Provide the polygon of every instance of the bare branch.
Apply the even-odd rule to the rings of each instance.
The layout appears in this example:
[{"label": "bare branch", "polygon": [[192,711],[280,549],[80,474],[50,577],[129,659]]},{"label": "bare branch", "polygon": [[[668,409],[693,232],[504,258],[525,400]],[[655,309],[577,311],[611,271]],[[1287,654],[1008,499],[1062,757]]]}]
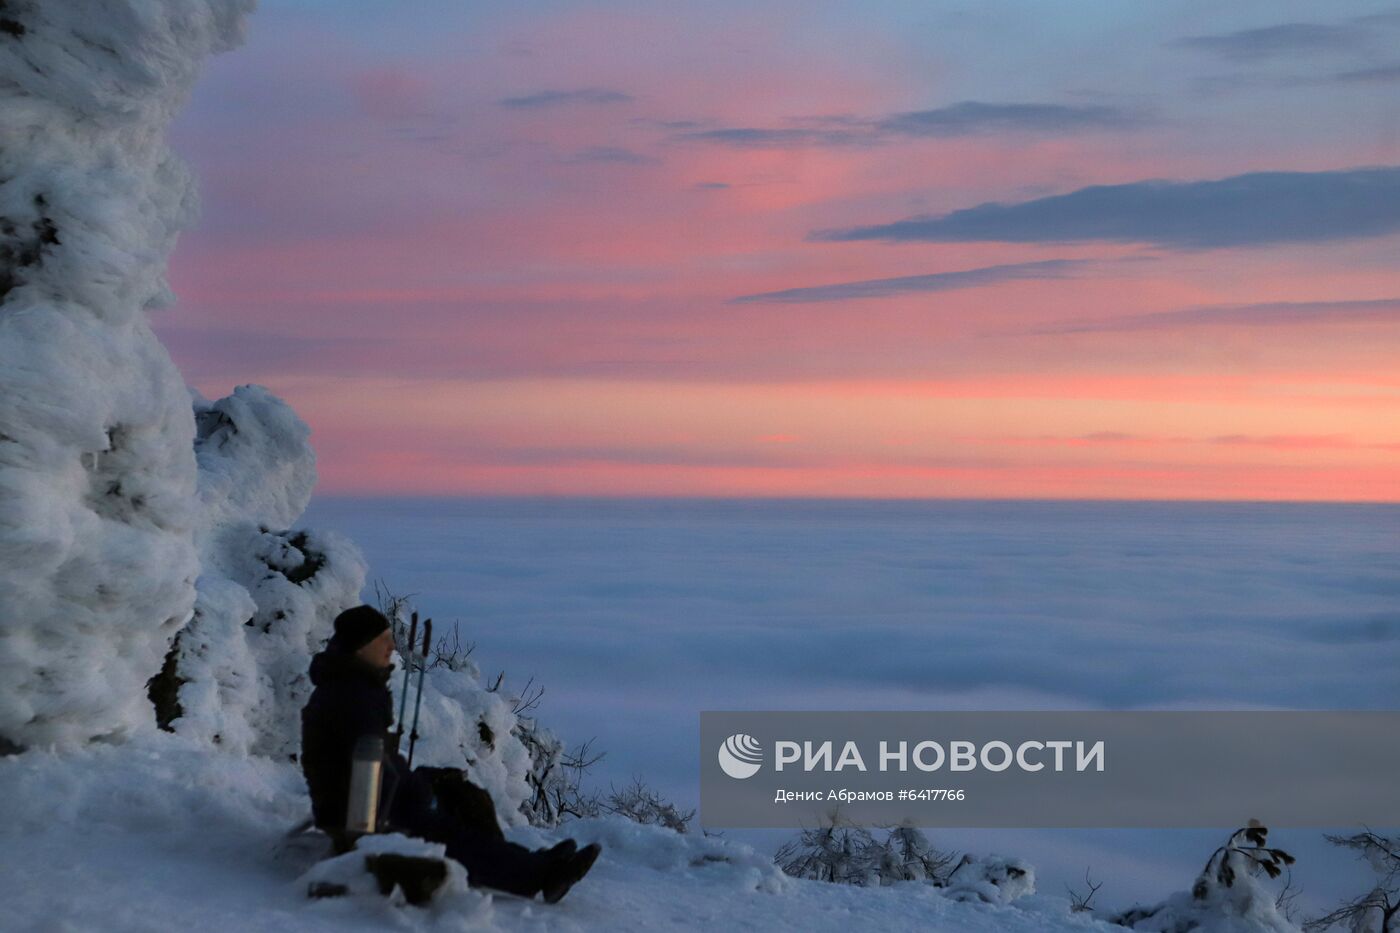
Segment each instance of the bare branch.
[{"label": "bare branch", "polygon": [[1072,912],[1090,912],[1094,910],[1091,904],[1093,898],[1102,886],[1102,882],[1095,884],[1091,881],[1090,868],[1086,866],[1085,881],[1088,888],[1087,893],[1083,894],[1066,885],[1067,890],[1070,896]]}]

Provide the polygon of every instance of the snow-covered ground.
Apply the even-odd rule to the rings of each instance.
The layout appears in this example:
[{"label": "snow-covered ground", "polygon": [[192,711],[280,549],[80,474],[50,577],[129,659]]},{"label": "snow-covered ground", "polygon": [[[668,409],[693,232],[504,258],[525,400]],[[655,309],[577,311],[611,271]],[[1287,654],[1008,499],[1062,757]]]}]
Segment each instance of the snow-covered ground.
[{"label": "snow-covered ground", "polygon": [[963,902],[915,881],[879,889],[792,879],[747,846],[610,817],[576,821],[549,831],[523,825],[507,831],[512,840],[535,846],[570,836],[582,842],[599,841],[605,850],[590,874],[556,905],[457,887],[442,892],[425,908],[394,904],[374,894],[316,901],[307,899],[308,874],[319,852],[311,840],[288,844],[282,836],[310,810],[298,769],[263,757],[225,754],[181,736],[156,734],[114,745],[100,744],[64,753],[36,751],[0,759],[0,788],[4,788],[7,813],[0,835],[0,900],[4,930],[73,933],[92,931],[429,930],[822,930],[1037,931],[1122,929],[1071,912],[1066,898],[1029,895],[1006,905]]}]

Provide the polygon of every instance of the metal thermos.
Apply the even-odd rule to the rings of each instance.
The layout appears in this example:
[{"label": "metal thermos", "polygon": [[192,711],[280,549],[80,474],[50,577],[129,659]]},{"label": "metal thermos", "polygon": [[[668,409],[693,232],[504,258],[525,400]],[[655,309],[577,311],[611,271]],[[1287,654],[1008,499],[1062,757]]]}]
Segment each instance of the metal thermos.
[{"label": "metal thermos", "polygon": [[351,833],[360,834],[374,833],[377,828],[377,820],[380,792],[382,763],[384,752],[383,736],[378,735],[364,735],[358,739],[354,750],[346,822],[346,830]]}]

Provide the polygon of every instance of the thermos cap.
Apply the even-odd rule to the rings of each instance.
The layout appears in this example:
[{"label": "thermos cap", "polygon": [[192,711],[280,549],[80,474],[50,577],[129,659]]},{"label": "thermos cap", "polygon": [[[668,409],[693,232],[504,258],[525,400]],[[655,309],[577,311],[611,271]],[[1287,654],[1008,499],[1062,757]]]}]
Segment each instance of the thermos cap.
[{"label": "thermos cap", "polygon": [[357,761],[378,761],[384,756],[384,738],[380,735],[368,734],[360,737],[357,741],[354,749],[353,758]]}]

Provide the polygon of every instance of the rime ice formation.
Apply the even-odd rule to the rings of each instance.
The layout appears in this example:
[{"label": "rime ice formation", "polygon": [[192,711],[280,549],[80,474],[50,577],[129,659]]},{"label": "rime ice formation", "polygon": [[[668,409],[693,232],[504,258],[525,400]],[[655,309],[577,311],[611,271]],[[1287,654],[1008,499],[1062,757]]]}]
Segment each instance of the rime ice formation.
[{"label": "rime ice formation", "polygon": [[367,568],[353,544],[334,534],[288,530],[305,509],[315,482],[315,460],[308,442],[309,429],[287,405],[259,386],[244,385],[214,404],[194,398],[200,523],[196,535],[201,564],[192,621],[177,636],[162,674],[153,685],[159,724],[231,749],[289,758],[299,750],[299,712],[312,689],[306,674],[310,658],[329,634],[336,613],[357,602]]},{"label": "rime ice formation", "polygon": [[204,57],[237,41],[248,2],[6,2],[0,8],[0,475],[0,734],[21,745],[73,742],[140,729],[153,718],[144,687],[192,610],[199,564],[195,547],[197,470],[191,449],[194,421],[183,379],[147,324],[146,311],[167,301],[165,260],[196,202],[191,175],[164,143],[165,126],[188,92]]},{"label": "rime ice formation", "polygon": [[[367,568],[354,544],[335,534],[294,528],[309,501],[317,476],[308,427],[287,405],[262,387],[246,385],[213,403],[190,391],[148,324],[147,311],[169,302],[164,269],[178,231],[192,219],[197,195],[189,172],[165,144],[166,125],[186,98],[204,57],[238,43],[250,0],[69,0],[61,4],[0,0],[0,713],[0,747],[65,746],[163,728],[222,751],[291,760],[299,750],[299,712],[311,690],[306,670],[340,610],[359,602]],[[518,720],[510,699],[481,687],[474,666],[464,662],[431,670],[424,694],[421,763],[471,768],[475,780],[491,791],[506,825],[526,823],[525,806],[560,753],[557,739]]]},{"label": "rime ice formation", "polygon": [[192,399],[179,372],[149,327],[147,312],[170,302],[164,269],[178,231],[192,219],[197,199],[192,176],[164,142],[167,124],[186,98],[205,57],[238,43],[251,0],[5,0],[0,3],[0,625],[0,737],[9,745],[67,745],[154,728],[157,720],[227,747],[281,754],[295,750],[294,709],[304,697],[306,663],[341,608],[357,601],[366,568],[352,545],[332,535],[288,531],[309,501],[316,470],[306,427],[287,406],[260,387],[245,386],[215,403]]}]

